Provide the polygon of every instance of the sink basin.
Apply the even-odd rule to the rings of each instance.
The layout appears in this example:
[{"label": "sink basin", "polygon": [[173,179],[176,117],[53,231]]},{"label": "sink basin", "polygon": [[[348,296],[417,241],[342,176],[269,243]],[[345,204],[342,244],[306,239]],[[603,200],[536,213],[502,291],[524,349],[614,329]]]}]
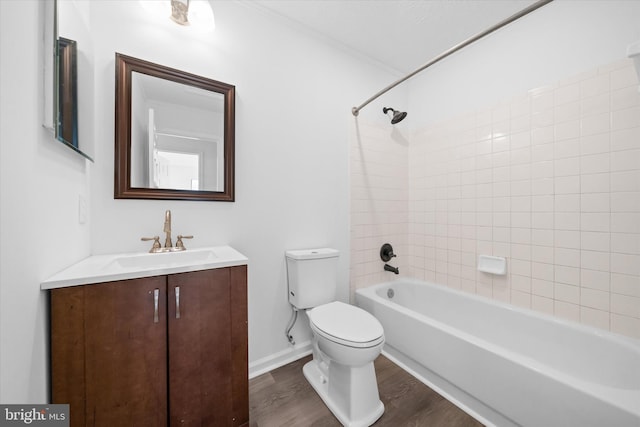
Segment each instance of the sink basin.
[{"label": "sink basin", "polygon": [[181,251],[156,253],[122,253],[91,256],[74,264],[58,273],[41,283],[41,289],[51,289],[70,286],[93,284],[113,281],[180,273],[242,265],[247,265],[248,259],[242,254],[229,246],[204,247]]},{"label": "sink basin", "polygon": [[[218,257],[212,249],[206,249],[204,250],[190,250],[175,252],[152,253],[126,256],[119,257],[113,260],[115,266],[123,268],[137,268],[168,267],[213,261]],[[108,264],[107,268],[114,267]]]}]

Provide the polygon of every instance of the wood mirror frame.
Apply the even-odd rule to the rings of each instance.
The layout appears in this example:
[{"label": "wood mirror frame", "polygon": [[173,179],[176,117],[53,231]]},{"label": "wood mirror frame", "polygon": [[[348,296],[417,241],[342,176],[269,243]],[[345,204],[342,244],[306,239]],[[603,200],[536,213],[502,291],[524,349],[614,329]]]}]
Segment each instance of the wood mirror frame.
[{"label": "wood mirror frame", "polygon": [[[115,162],[114,173],[115,177],[114,198],[121,199],[191,200],[212,201],[234,201],[235,129],[235,86],[185,72],[121,54],[116,53],[115,102]],[[224,98],[223,128],[224,166],[224,182],[223,191],[187,190],[156,188],[132,187],[131,172],[131,160],[132,88],[133,72],[135,72],[222,94]]]}]

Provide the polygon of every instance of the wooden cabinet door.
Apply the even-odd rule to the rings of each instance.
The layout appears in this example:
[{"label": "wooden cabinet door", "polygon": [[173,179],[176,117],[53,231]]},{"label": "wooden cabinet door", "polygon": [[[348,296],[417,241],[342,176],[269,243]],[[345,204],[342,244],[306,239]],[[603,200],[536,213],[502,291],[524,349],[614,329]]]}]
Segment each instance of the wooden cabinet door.
[{"label": "wooden cabinet door", "polygon": [[247,266],[235,267],[58,289],[51,290],[51,319],[52,403],[70,403],[71,426],[242,426],[248,424],[247,283]]},{"label": "wooden cabinet door", "polygon": [[174,426],[232,426],[232,380],[231,313],[233,308],[231,304],[230,273],[228,268],[171,275],[168,279],[168,317],[169,367],[169,402],[170,424]]},{"label": "wooden cabinet door", "polygon": [[52,403],[70,403],[70,417],[72,426],[167,426],[166,277],[162,276],[53,290],[51,294],[52,338]]}]

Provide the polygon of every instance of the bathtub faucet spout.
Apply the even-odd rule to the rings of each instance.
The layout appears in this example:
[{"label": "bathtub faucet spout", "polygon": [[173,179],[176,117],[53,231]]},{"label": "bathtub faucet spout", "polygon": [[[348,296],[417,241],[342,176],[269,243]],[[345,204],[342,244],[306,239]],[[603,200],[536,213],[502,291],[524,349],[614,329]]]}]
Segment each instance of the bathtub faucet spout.
[{"label": "bathtub faucet spout", "polygon": [[399,268],[390,266],[391,265],[385,264],[384,266],[384,270],[392,272],[396,274],[399,274]]}]

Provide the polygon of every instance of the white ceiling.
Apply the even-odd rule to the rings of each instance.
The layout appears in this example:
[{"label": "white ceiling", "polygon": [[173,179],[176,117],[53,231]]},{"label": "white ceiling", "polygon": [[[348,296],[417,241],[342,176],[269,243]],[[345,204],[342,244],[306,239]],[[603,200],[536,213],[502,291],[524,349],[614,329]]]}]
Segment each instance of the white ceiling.
[{"label": "white ceiling", "polygon": [[408,74],[455,45],[481,32],[535,2],[534,0],[253,0],[248,3],[285,18],[292,24],[323,36],[402,74]]}]

